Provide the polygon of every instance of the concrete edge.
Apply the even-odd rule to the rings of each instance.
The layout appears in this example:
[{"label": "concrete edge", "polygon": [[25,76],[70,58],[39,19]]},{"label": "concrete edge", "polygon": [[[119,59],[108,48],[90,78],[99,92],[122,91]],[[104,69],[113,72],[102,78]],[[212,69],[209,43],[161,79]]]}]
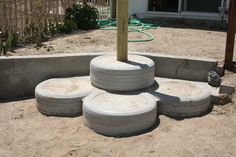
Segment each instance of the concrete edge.
[{"label": "concrete edge", "polygon": [[[18,56],[0,56],[0,60],[11,60],[20,59],[37,58],[35,59],[42,58],[59,58],[63,57],[80,56],[94,56],[103,55],[114,54],[117,52],[113,51],[107,51],[106,53],[96,52],[88,52],[74,53],[71,51],[66,51],[64,53],[60,54],[56,54],[40,55],[36,55]],[[148,56],[157,57],[175,58],[180,59],[184,59],[200,61],[215,62],[219,62],[215,59],[209,58],[205,58],[189,56],[178,56],[161,53],[157,53],[143,52],[133,51],[129,51],[129,54],[135,54]],[[66,53],[66,52],[68,52],[70,53]]]},{"label": "concrete edge", "polygon": [[[10,99],[14,99],[20,97],[33,96],[34,90],[36,86],[41,82],[48,79],[57,77],[61,77],[80,76],[89,75],[89,65],[91,60],[95,57],[100,55],[111,54],[115,52],[109,52],[107,53],[80,53],[58,54],[53,55],[27,56],[22,56],[0,57],[0,83],[0,100]],[[132,51],[131,50],[130,54],[137,54],[145,56],[151,58],[155,63],[155,76],[162,77],[178,79],[190,80],[195,81],[207,81],[207,72],[212,70],[216,70],[218,62],[214,59],[206,59],[191,57],[177,56],[153,53]]]}]

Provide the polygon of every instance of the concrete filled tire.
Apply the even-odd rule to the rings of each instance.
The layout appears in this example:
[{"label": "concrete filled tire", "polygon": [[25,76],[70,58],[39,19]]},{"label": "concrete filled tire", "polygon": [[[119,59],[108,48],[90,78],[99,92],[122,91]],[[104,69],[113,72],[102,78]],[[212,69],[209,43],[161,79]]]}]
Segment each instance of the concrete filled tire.
[{"label": "concrete filled tire", "polygon": [[37,104],[37,109],[42,113],[48,116],[73,116],[80,115],[82,110],[82,99],[88,95],[93,91],[93,88],[89,80],[85,77],[75,77],[71,78],[64,78],[50,79],[43,82],[38,85],[35,89],[35,96]]},{"label": "concrete filled tire", "polygon": [[187,118],[199,116],[203,115],[208,112],[211,107],[212,107],[211,100],[211,93],[208,89],[201,85],[193,82],[177,80],[167,80],[169,81],[164,81],[158,82],[159,86],[159,88],[155,91],[151,92],[157,99],[158,107],[158,111],[162,114],[171,117],[183,118]]},{"label": "concrete filled tire", "polygon": [[146,57],[135,55],[129,55],[128,61],[122,62],[116,60],[116,56],[112,55],[107,55],[103,56],[100,56],[93,59],[90,64],[90,69],[91,83],[96,87],[107,90],[116,91],[132,91],[141,89],[146,88],[150,86],[154,83],[154,70],[155,66],[154,62],[150,59]]},{"label": "concrete filled tire", "polygon": [[83,114],[86,125],[93,130],[98,133],[108,136],[124,136],[142,132],[146,130],[154,125],[156,121],[157,108],[156,107],[156,102],[153,96],[147,93],[137,94],[116,94],[108,93],[104,91],[96,91],[84,99],[83,104]]}]

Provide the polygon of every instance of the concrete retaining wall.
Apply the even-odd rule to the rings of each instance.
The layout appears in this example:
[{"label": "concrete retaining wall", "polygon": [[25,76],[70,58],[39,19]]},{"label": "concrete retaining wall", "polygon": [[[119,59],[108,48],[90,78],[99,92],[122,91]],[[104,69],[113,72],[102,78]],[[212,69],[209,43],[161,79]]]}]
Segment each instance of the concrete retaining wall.
[{"label": "concrete retaining wall", "polygon": [[[207,82],[207,75],[209,71],[217,71],[217,64],[218,66],[217,60],[213,59],[198,58],[188,57],[182,57],[170,55],[166,55],[158,54],[157,55],[148,53],[147,55],[145,52],[144,56],[148,57],[154,60],[155,64],[155,75],[157,76],[176,79],[181,79],[194,81],[198,81]],[[143,55],[143,53],[139,53],[137,54]]]},{"label": "concrete retaining wall", "polygon": [[[59,77],[80,76],[89,74],[89,64],[92,58],[103,54],[101,53],[88,53],[84,54],[79,54],[54,55],[46,56],[35,56],[13,57],[0,57],[0,101],[10,99],[23,98],[29,96],[33,96],[36,85],[45,80],[51,78],[55,77]],[[155,54],[147,53],[137,53],[153,59],[156,64],[155,72],[156,76],[182,79],[198,81],[207,81],[207,72],[216,69],[217,65],[217,61],[210,59],[197,59]]]}]

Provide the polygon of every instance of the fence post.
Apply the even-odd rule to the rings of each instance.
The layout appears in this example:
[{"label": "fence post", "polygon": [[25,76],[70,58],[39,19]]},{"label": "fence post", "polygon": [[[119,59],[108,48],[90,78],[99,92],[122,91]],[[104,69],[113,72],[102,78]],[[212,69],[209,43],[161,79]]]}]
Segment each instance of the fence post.
[{"label": "fence post", "polygon": [[3,2],[3,14],[4,18],[3,16],[5,28],[5,30],[4,29],[3,27],[3,31],[5,31],[9,30],[8,29],[7,19],[6,14],[6,5],[5,0],[3,0],[2,4]]},{"label": "fence post", "polygon": [[112,19],[116,18],[116,0],[111,0],[111,4],[110,2],[111,7],[110,5],[111,11],[111,18],[114,18]]},{"label": "fence post", "polygon": [[235,40],[236,26],[236,1],[234,0],[230,0],[229,18],[228,25],[227,38],[226,45],[225,58],[224,69],[229,69],[233,67],[233,61],[234,45]]}]

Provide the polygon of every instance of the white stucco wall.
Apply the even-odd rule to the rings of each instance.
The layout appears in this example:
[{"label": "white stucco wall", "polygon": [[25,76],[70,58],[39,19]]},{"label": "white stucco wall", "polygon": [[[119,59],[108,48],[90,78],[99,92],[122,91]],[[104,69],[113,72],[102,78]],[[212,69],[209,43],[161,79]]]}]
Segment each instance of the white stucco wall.
[{"label": "white stucco wall", "polygon": [[129,16],[131,16],[136,13],[145,13],[148,9],[148,0],[129,0]]}]

